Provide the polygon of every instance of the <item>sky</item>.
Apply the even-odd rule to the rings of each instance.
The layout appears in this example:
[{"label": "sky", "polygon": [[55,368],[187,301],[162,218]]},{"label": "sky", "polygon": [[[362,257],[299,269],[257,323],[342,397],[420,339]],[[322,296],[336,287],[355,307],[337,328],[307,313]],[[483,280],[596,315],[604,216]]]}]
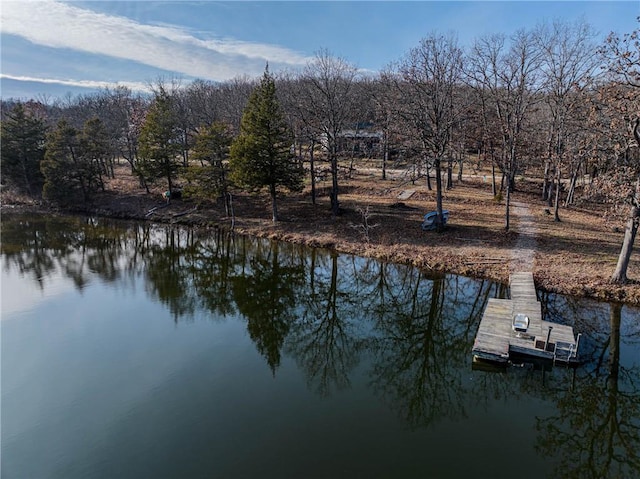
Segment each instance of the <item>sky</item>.
[{"label": "sky", "polygon": [[96,91],[101,88],[125,85],[136,91],[145,91],[157,79],[177,79],[184,85],[196,79],[223,81],[246,76],[253,78],[261,75],[267,62],[272,72],[301,70],[322,49],[349,62],[365,72],[376,72],[398,60],[430,33],[456,33],[462,47],[470,46],[475,38],[485,34],[500,33],[508,35],[522,28],[530,29],[545,21],[585,21],[591,25],[603,40],[609,32],[629,33],[639,27],[640,1],[492,1],[410,1],[349,1],[222,2],[210,1],[113,1],[3,0],[0,4],[0,96],[4,99],[49,99]]}]

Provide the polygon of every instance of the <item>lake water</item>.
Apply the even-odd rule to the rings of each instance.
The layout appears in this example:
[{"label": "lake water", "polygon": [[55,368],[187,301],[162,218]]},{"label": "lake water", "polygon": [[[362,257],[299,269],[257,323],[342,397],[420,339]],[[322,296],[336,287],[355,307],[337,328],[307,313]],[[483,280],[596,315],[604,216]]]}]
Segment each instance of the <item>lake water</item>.
[{"label": "lake water", "polygon": [[526,365],[494,371],[473,368],[470,350],[487,299],[509,294],[500,284],[449,275],[431,276],[418,269],[286,244],[229,235],[217,230],[198,232],[178,227],[105,220],[4,215],[2,219],[1,284],[1,451],[3,478],[464,478],[575,478],[640,477],[640,310],[553,295],[541,295],[547,319],[569,324],[582,334],[581,354],[586,363],[575,369]]}]

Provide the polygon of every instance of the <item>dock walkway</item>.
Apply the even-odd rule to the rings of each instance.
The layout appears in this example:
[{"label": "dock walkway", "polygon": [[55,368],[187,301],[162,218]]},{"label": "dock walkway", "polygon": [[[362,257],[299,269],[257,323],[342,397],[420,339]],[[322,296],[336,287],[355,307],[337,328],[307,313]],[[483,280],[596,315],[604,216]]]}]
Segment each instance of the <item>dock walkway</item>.
[{"label": "dock walkway", "polygon": [[[576,362],[578,342],[574,335],[573,328],[569,326],[543,321],[541,305],[537,299],[533,275],[529,272],[519,272],[511,274],[510,281],[511,299],[489,299],[477,333],[472,352],[474,357],[503,363],[508,362],[514,354],[557,361]],[[515,331],[512,327],[515,314],[522,314],[528,317],[530,323],[525,331]]]}]

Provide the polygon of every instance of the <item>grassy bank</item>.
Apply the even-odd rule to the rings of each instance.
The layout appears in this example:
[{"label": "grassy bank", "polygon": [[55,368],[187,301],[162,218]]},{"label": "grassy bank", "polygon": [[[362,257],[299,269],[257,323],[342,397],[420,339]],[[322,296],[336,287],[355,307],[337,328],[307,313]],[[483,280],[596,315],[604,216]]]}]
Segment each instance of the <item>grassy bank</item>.
[{"label": "grassy bank", "polygon": [[[512,212],[510,232],[505,232],[505,202],[493,199],[490,184],[481,176],[469,177],[444,194],[444,207],[450,211],[449,227],[442,233],[421,231],[420,226],[423,214],[435,208],[435,191],[429,191],[423,183],[413,184],[396,172],[396,179],[381,180],[378,171],[360,171],[340,181],[340,200],[342,214],[335,218],[331,217],[329,205],[329,181],[319,182],[316,206],[311,203],[309,191],[280,198],[279,209],[282,220],[275,225],[271,221],[268,195],[234,194],[235,232],[321,247],[391,262],[403,263],[440,272],[446,272],[507,283],[510,271],[519,269],[519,249],[523,235],[527,235],[534,250],[533,271],[537,286],[543,290],[576,296],[640,305],[640,260],[637,253],[633,254],[628,272],[631,282],[626,285],[611,285],[609,278],[615,267],[623,236],[622,227],[604,220],[606,211],[599,205],[585,204],[560,210],[561,222],[555,222],[545,203],[540,200],[538,186],[521,180],[512,200],[528,206],[528,229],[523,227],[523,219]],[[231,218],[227,217],[221,204],[211,203],[196,204],[187,200],[175,201],[149,215],[150,209],[163,205],[160,189],[147,194],[123,166],[118,169],[115,179],[110,181],[108,187],[85,212],[107,216],[165,222],[174,222],[202,227],[231,227]],[[3,192],[2,209],[39,209],[43,206]],[[399,195],[404,192],[411,197],[400,200]],[[370,229],[364,228],[365,216]]]}]

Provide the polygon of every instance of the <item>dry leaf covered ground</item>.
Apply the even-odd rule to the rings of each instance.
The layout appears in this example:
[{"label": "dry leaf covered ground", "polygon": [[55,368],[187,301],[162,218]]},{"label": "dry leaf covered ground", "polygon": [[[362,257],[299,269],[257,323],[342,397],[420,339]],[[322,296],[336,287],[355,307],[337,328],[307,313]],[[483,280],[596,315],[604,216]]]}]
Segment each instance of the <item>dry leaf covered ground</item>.
[{"label": "dry leaf covered ground", "polygon": [[[381,180],[379,170],[362,170],[340,180],[341,215],[332,219],[329,207],[329,181],[319,182],[316,206],[311,203],[308,187],[303,193],[283,195],[279,203],[280,222],[272,224],[269,195],[234,194],[235,232],[335,249],[342,252],[413,265],[422,268],[508,283],[509,271],[524,269],[533,271],[537,286],[548,291],[640,305],[640,259],[637,252],[633,253],[628,272],[630,283],[623,286],[609,284],[622,243],[623,227],[603,221],[606,210],[601,205],[586,205],[560,209],[561,222],[554,221],[534,184],[521,180],[514,195],[510,231],[505,233],[505,206],[493,198],[490,184],[484,176],[467,177],[444,194],[444,208],[450,211],[449,227],[442,233],[421,231],[420,225],[424,214],[435,208],[435,192],[427,189],[423,181],[414,184],[406,179],[401,172],[392,172],[391,179]],[[115,179],[110,180],[107,192],[100,195],[89,212],[107,216],[189,224],[201,227],[230,227],[231,223],[220,203],[196,204],[188,200],[176,200],[147,217],[148,210],[163,205],[161,188],[147,194],[123,164],[117,170]],[[19,207],[20,199],[3,194],[2,208]],[[409,190],[415,191],[409,198],[400,200],[398,195]],[[365,231],[363,213],[368,210],[368,239]]]}]

